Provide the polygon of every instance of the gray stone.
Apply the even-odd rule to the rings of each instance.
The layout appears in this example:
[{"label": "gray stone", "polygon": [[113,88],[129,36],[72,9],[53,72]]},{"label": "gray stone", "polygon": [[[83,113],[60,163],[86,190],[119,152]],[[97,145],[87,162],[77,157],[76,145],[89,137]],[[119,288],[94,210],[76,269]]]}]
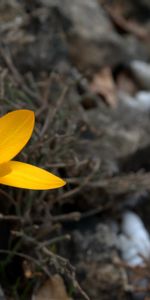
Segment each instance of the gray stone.
[{"label": "gray stone", "polygon": [[111,22],[102,7],[98,4],[97,0],[78,0],[74,1],[66,0],[46,0],[40,1],[41,5],[45,5],[50,10],[55,8],[55,12],[57,11],[62,24],[68,45],[69,53],[71,58],[73,62],[78,68],[83,69],[87,69],[98,68],[104,65],[114,65],[118,63],[126,61],[129,57],[128,52],[121,37],[116,33]]},{"label": "gray stone", "polygon": [[138,82],[141,88],[143,89],[150,90],[150,63],[148,63],[141,61],[135,60],[130,63],[130,68],[134,76]]}]

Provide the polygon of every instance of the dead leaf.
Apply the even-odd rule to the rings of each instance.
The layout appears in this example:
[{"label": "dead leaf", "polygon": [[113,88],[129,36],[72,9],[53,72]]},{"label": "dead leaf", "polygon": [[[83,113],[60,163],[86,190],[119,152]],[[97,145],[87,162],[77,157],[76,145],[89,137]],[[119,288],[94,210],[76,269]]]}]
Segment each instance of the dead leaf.
[{"label": "dead leaf", "polygon": [[116,84],[119,90],[125,92],[127,94],[132,95],[130,96],[135,96],[135,95],[138,91],[138,86],[135,80],[134,81],[134,77],[127,71],[129,70],[123,70],[117,74],[116,79]]},{"label": "dead leaf", "polygon": [[69,297],[68,297],[64,283],[62,277],[59,275],[57,274],[47,280],[44,284],[37,292],[34,296],[33,294],[32,300],[73,300]]},{"label": "dead leaf", "polygon": [[106,68],[103,68],[96,74],[95,75],[92,82],[90,86],[91,91],[102,96],[108,104],[112,107],[116,107],[117,105],[117,99],[116,88],[115,83],[113,79],[111,69],[108,67],[104,67]]}]

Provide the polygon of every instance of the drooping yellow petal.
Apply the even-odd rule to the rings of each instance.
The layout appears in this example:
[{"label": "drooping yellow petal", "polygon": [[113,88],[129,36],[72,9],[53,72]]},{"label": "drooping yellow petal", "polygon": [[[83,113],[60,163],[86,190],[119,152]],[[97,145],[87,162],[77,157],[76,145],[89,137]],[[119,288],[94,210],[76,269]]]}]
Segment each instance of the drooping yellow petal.
[{"label": "drooping yellow petal", "polygon": [[17,110],[7,114],[0,118],[0,164],[6,162],[10,160],[17,155],[26,144],[30,138],[34,127],[34,123],[35,119],[34,114],[32,111],[28,110]]},{"label": "drooping yellow petal", "polygon": [[10,173],[3,177],[0,177],[0,183],[6,185],[22,188],[32,189],[37,190],[42,190],[58,188],[63,186],[67,183],[66,182],[60,178],[47,171],[42,169],[28,164],[15,161],[11,161],[7,163],[8,167],[10,167],[11,171]]}]

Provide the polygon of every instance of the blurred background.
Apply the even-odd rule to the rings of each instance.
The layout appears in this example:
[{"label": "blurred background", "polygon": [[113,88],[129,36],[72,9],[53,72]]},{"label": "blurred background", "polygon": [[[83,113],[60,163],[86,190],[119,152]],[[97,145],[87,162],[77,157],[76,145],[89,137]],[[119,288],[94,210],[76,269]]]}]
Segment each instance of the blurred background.
[{"label": "blurred background", "polygon": [[126,300],[135,299],[150,300],[150,217],[150,47],[150,0],[144,0],[31,0],[0,0],[0,114],[22,108],[34,110],[36,117],[36,127],[30,142],[18,157],[19,160],[40,166],[67,180],[67,185],[59,190],[43,191],[30,191],[0,186],[0,300],[7,300]]}]

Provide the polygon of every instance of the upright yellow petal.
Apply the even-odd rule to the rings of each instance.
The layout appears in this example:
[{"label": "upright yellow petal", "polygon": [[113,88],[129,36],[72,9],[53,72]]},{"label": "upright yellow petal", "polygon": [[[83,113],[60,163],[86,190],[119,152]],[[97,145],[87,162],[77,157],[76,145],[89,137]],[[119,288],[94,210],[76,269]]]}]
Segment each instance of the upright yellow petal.
[{"label": "upright yellow petal", "polygon": [[6,162],[10,160],[18,154],[28,141],[30,139],[34,126],[34,120],[35,122],[34,114],[32,111],[28,110],[18,110],[9,113],[0,118],[0,164]]},{"label": "upright yellow petal", "polygon": [[11,172],[5,176],[1,177],[0,178],[0,183],[6,185],[22,188],[32,189],[36,190],[40,190],[53,189],[58,188],[63,186],[67,183],[66,182],[60,178],[47,171],[42,169],[28,164],[15,161],[11,161],[7,163],[7,167],[11,169]]}]

